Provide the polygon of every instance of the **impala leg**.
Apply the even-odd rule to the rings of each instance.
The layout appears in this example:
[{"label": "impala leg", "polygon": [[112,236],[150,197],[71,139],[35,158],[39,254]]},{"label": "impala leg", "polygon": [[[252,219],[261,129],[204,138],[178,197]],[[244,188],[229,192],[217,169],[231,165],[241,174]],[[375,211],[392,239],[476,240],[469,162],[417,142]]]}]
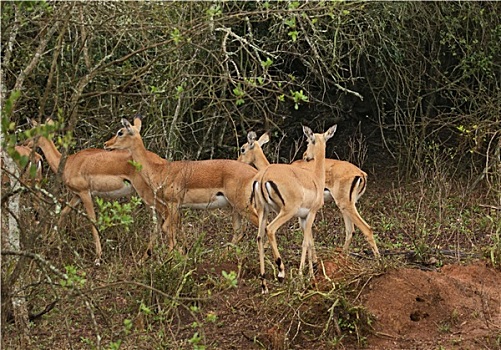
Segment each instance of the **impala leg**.
[{"label": "impala leg", "polygon": [[268,215],[267,211],[263,208],[258,214],[259,220],[258,230],[257,241],[259,256],[260,270],[261,286],[262,294],[268,294],[268,289],[266,281],[265,272],[264,248],[263,241],[265,236],[266,230],[267,217]]},{"label": "impala leg", "polygon": [[295,210],[281,210],[280,212],[268,226],[267,225],[266,231],[269,243],[272,248],[273,255],[274,259],[279,271],[277,277],[279,281],[283,281],[285,277],[285,267],[283,263],[282,259],[278,250],[276,239],[276,231],[284,224],[288,221],[294,216]]},{"label": "impala leg", "polygon": [[234,209],[232,214],[232,218],[233,236],[231,243],[234,244],[238,244],[243,237],[242,226],[242,218],[240,214],[237,210]]},{"label": "impala leg", "polygon": [[[366,240],[369,244],[373,252],[374,256],[379,258],[380,254],[375,241],[372,228],[371,228],[359,214],[355,206],[351,207],[342,212],[345,219],[345,225],[346,221],[345,212],[349,219],[352,224],[351,233],[354,231],[353,223],[361,230],[364,235]],[[343,249],[347,252],[350,242],[349,242],[345,241],[345,245]],[[351,242],[351,234],[350,235],[350,240]],[[348,236],[348,232],[347,230],[347,238]],[[346,229],[348,230],[348,226]]]},{"label": "impala leg", "polygon": [[174,232],[172,220],[171,212],[167,212],[166,214],[165,212],[165,218],[164,222],[162,226],[162,230],[166,235],[168,239],[168,245],[169,251],[173,250],[176,244],[175,232]]},{"label": "impala leg", "polygon": [[173,250],[177,243],[176,238],[176,231],[179,218],[178,209],[177,204],[172,202],[166,204],[163,208],[163,214],[162,216],[164,220],[162,226],[162,231],[167,237],[168,241],[168,245],[169,251]]},{"label": "impala leg", "polygon": [[154,230],[150,234],[150,236],[147,248],[140,260],[138,265],[142,265],[153,253],[153,248],[156,242],[158,234],[158,231],[162,230],[163,231],[165,230],[164,226],[165,222],[165,219],[161,225],[158,220],[158,217],[163,218],[161,214],[158,210],[153,207],[151,207],[152,211],[152,215],[154,215],[156,219],[155,222],[156,222],[156,226]]},{"label": "impala leg", "polygon": [[95,225],[96,221],[96,217],[93,204],[91,194],[87,191],[79,193],[79,195],[83,203],[88,217],[92,223],[92,232],[95,244],[96,257],[95,262],[95,266],[99,266],[101,261],[102,251],[99,234],[97,229]]},{"label": "impala leg", "polygon": [[306,255],[308,255],[309,269],[310,277],[314,277],[314,265],[317,266],[317,257],[313,239],[312,226],[316,216],[316,212],[311,211],[305,219],[301,219],[301,227],[302,225],[304,235],[303,240],[301,259],[299,269],[299,274],[302,276],[306,258]]},{"label": "impala leg", "polygon": [[347,253],[352,240],[353,234],[355,228],[353,223],[351,219],[351,214],[345,209],[343,210],[344,209],[341,210],[345,227],[345,241],[343,246],[343,250],[346,254]]},{"label": "impala leg", "polygon": [[[56,225],[55,231],[59,231],[62,226],[63,221],[73,208],[74,208],[81,202],[81,198],[78,195],[74,194],[69,203],[65,205],[65,206],[60,213],[60,215],[58,221]],[[54,231],[51,235],[50,240],[53,241],[54,239]]]}]

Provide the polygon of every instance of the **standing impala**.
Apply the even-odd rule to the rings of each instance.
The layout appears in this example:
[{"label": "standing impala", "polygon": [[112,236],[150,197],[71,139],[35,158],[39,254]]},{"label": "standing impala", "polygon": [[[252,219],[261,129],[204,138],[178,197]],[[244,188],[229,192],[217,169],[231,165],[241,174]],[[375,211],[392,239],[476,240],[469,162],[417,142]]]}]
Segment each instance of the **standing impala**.
[{"label": "standing impala", "polygon": [[[266,233],[272,249],[274,258],[279,270],[278,275],[280,281],[285,277],[285,268],[279,252],[277,246],[275,233],[281,226],[294,217],[298,217],[304,234],[299,272],[302,275],[307,253],[308,257],[310,275],[313,276],[313,266],[316,262],[317,258],[314,246],[312,227],[317,211],[321,208],[324,202],[325,174],[325,149],[326,143],[334,134],[337,126],[335,125],[322,134],[314,134],[310,128],[303,126],[303,131],[310,143],[314,145],[312,150],[314,154],[311,164],[307,169],[287,164],[272,164],[258,172],[254,179],[253,184],[252,200],[258,212],[259,224],[257,241],[260,261],[261,286],[263,294],[268,292],[265,276],[265,269],[263,240]],[[279,214],[267,225],[267,216],[270,210]]]},{"label": "standing impala", "polygon": [[[364,235],[366,240],[369,244],[375,257],[379,258],[380,254],[375,242],[372,229],[359,214],[356,208],[356,203],[360,197],[365,192],[366,184],[367,174],[349,162],[336,160],[326,159],[326,187],[342,213],[345,225],[345,230],[346,234],[343,249],[346,252],[349,248],[354,230],[354,224],[358,226]],[[292,163],[303,168],[307,168],[311,167],[311,160],[314,159],[314,146],[308,141],[307,149],[303,155],[303,159]]]},{"label": "standing impala", "polygon": [[143,179],[157,196],[166,203],[164,229],[167,233],[169,240],[169,248],[173,249],[176,243],[176,231],[179,225],[179,209],[183,207],[197,209],[212,209],[229,207],[233,209],[234,236],[232,242],[236,243],[243,237],[236,232],[241,229],[241,216],[246,216],[256,227],[258,223],[257,214],[249,201],[252,188],[252,180],[257,171],[249,165],[233,160],[172,161],[168,161],[151,152],[147,151],[140,135],[142,122],[141,117],[137,116],[132,126],[125,118],[121,120],[123,126],[116,135],[105,143],[105,149],[116,149],[129,150],[133,160],[140,168],[139,172]]},{"label": "standing impala", "polygon": [[[148,199],[150,206],[153,200],[151,195],[134,168],[130,163],[131,159],[129,152],[124,151],[110,152],[100,149],[86,149],[68,156],[62,174],[63,184],[74,194],[69,203],[61,212],[58,222],[58,227],[66,215],[81,202],[83,203],[88,217],[92,222],[92,232],[95,244],[95,251],[96,255],[95,264],[99,266],[102,256],[102,249],[98,231],[95,226],[96,216],[92,199],[93,195],[108,198],[118,198],[132,194],[135,188],[143,199]],[[57,174],[62,155],[51,140],[43,136],[38,136],[33,143],[41,148],[52,171]],[[30,121],[34,127],[39,125],[34,121]],[[49,119],[48,124],[53,123]]]},{"label": "standing impala", "polygon": [[[350,162],[325,158],[325,181],[324,202],[331,202],[333,199],[343,215],[346,236],[343,250],[347,252],[352,239],[355,224],[360,229],[368,241],[375,256],[379,256],[379,252],[373,237],[373,230],[359,214],[356,205],[357,201],[364,193],[366,189],[367,178],[367,174],[351,163]],[[248,133],[248,142],[241,147],[241,154],[237,160],[253,165],[259,170],[271,165],[262,151],[262,146],[270,141],[267,133],[263,134],[257,141],[257,134],[252,131]],[[309,157],[313,157],[313,144],[309,143],[307,150],[304,154],[304,160],[295,161],[292,165],[306,168],[310,168]]]}]

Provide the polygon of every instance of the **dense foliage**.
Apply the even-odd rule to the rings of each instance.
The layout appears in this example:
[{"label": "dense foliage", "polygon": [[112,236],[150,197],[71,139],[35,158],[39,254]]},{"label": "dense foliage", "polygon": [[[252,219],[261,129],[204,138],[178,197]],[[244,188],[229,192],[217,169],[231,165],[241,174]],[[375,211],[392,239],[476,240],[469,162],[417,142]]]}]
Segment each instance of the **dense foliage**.
[{"label": "dense foliage", "polygon": [[[363,134],[379,139],[404,175],[426,172],[427,165],[437,159],[450,163],[449,169],[493,182],[499,169],[500,121],[500,71],[501,43],[500,4],[496,2],[293,2],[229,2],[7,2],[2,3],[2,49],[5,98],[15,90],[22,91],[11,118],[17,125],[24,124],[27,117],[42,120],[47,117],[61,118],[69,130],[74,130],[76,149],[92,146],[97,147],[117,128],[119,117],[141,113],[147,116],[146,145],[163,156],[194,159],[235,156],[235,147],[248,130],[272,130],[277,138],[287,135],[282,145],[289,146],[300,137],[300,123],[319,128],[338,122],[348,131],[361,123]],[[289,147],[284,147],[279,156],[286,161],[295,155]],[[337,147],[342,156],[348,157],[342,146]]]},{"label": "dense foliage", "polygon": [[[218,349],[240,337],[235,320],[270,334],[283,334],[282,342],[303,348],[333,347],[348,336],[361,346],[372,320],[359,304],[361,289],[390,265],[395,250],[427,265],[441,266],[447,253],[458,260],[471,256],[483,256],[498,268],[501,263],[501,15],[500,2],[225,1],[1,1],[2,216],[2,334],[2,347],[51,348],[56,344],[69,348],[120,348],[122,340],[131,347],[204,349],[206,344]],[[228,250],[229,212],[183,211],[184,253],[168,251],[162,236],[146,266],[138,263],[148,236],[155,230],[155,216],[138,200],[118,202],[95,200],[106,263],[99,268],[90,267],[93,255],[89,221],[81,208],[74,208],[73,219],[59,225],[61,208],[70,198],[60,179],[46,167],[40,186],[12,181],[29,161],[14,151],[14,145],[34,136],[26,118],[42,122],[51,117],[56,122],[36,130],[54,139],[63,156],[91,147],[99,148],[118,130],[120,118],[144,114],[142,134],[147,148],[168,159],[234,158],[248,131],[271,131],[271,147],[264,148],[271,162],[290,162],[303,152],[301,124],[319,131],[338,123],[338,132],[328,146],[327,156],[351,161],[369,173],[369,185],[360,207],[374,231],[380,247],[388,253],[381,264],[350,264],[353,276],[324,290],[301,291],[300,281],[290,277],[268,299],[256,298],[253,282],[257,277],[257,254],[253,236]],[[340,217],[333,204],[316,217],[315,238],[322,256],[331,259],[343,239]],[[303,236],[291,225],[280,245],[293,267]],[[258,335],[242,333],[246,341],[265,348]],[[489,342],[501,344],[499,329]],[[209,338],[219,330],[221,338]]]}]

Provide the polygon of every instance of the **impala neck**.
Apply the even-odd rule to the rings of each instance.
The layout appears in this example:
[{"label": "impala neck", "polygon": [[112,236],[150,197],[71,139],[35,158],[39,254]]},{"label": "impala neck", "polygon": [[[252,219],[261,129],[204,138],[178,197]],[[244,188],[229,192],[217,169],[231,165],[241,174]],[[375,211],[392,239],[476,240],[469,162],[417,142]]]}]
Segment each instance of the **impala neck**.
[{"label": "impala neck", "polygon": [[[314,171],[319,181],[324,184],[323,186],[325,186],[325,158],[326,150],[325,151],[326,146],[325,142],[321,142],[321,144],[316,145],[315,150],[314,160],[313,161],[315,162],[314,167]],[[324,190],[322,187],[322,191]]]},{"label": "impala neck", "polygon": [[268,167],[270,164],[270,163],[267,159],[262,150],[260,148],[259,157],[255,157],[254,161],[254,165],[258,170],[261,169]]},{"label": "impala neck", "polygon": [[130,147],[129,149],[131,153],[132,159],[142,165],[143,170],[150,172],[144,168],[148,168],[154,164],[167,163],[167,161],[156,154],[148,151],[145,147],[142,138],[134,139],[134,147]]},{"label": "impala neck", "polygon": [[38,145],[42,150],[45,156],[47,162],[54,173],[57,173],[61,159],[62,155],[57,149],[55,145],[52,140],[47,139],[46,137],[40,136],[38,140]]}]

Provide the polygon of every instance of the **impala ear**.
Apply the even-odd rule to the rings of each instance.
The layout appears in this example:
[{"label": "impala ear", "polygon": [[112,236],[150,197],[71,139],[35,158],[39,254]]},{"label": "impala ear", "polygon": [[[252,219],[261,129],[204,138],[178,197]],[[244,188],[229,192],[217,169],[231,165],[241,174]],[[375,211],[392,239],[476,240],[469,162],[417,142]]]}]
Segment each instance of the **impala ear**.
[{"label": "impala ear", "polygon": [[257,137],[257,135],[254,131],[250,131],[249,133],[248,131],[247,139],[249,143],[255,141]]},{"label": "impala ear", "polygon": [[123,126],[127,131],[130,135],[132,135],[134,134],[134,130],[132,129],[132,125],[126,120],[128,119],[123,118],[122,117],[121,122]]},{"label": "impala ear", "polygon": [[268,133],[263,134],[260,138],[259,137],[258,143],[261,147],[262,146],[267,143],[269,142],[270,138]]},{"label": "impala ear", "polygon": [[305,126],[303,126],[303,131],[309,142],[313,144],[315,143],[315,137],[313,132],[309,127]]},{"label": "impala ear", "polygon": [[257,135],[254,131],[250,131],[249,133],[248,131],[247,139],[248,141],[249,149],[252,149],[254,146],[255,141],[257,137]]},{"label": "impala ear", "polygon": [[329,140],[334,134],[336,132],[337,128],[337,124],[329,128],[324,134],[325,141]]},{"label": "impala ear", "polygon": [[134,127],[138,130],[136,131],[140,132],[142,124],[142,116],[139,114],[137,114],[134,119]]}]

